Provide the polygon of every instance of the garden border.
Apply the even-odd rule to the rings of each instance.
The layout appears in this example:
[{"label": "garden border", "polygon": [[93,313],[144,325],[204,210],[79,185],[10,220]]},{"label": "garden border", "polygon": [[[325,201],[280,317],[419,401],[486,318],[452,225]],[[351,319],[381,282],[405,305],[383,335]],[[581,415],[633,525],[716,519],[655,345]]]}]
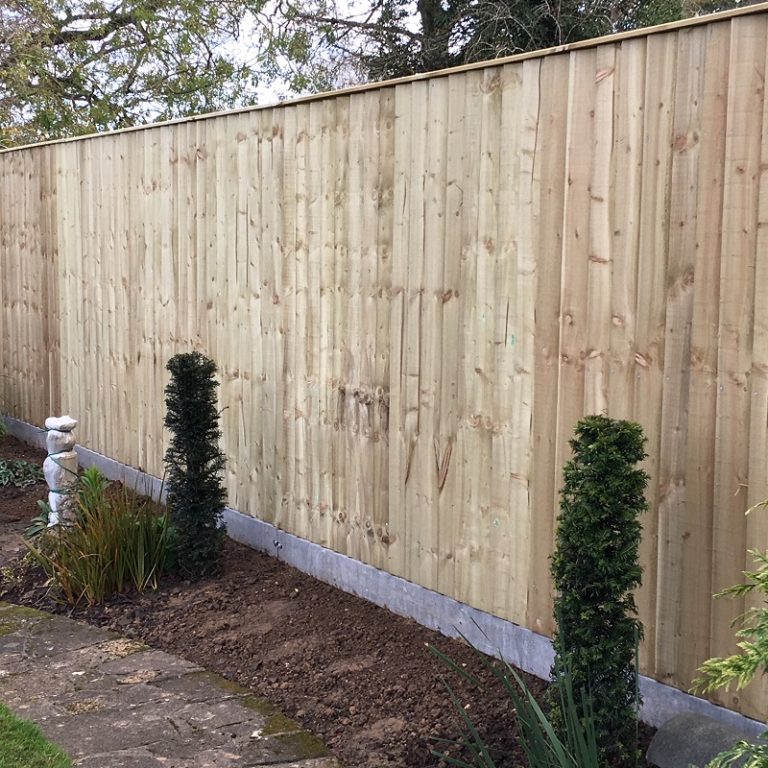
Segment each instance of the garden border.
[{"label": "garden border", "polygon": [[[518,668],[544,679],[548,678],[554,654],[549,638],[428,589],[281,530],[272,525],[227,507],[223,516],[228,534],[232,539],[275,557],[305,573],[346,592],[356,595],[450,637],[463,637],[479,650],[504,659]],[[752,736],[758,736],[766,730],[765,724],[642,675],[639,682],[644,702],[639,717],[651,726],[658,727],[676,715],[686,713],[712,718],[735,727]],[[79,445],[77,450],[81,464],[86,467],[95,465],[109,478],[157,498],[163,495],[163,480]],[[41,448],[45,448],[45,430],[10,417],[4,417],[9,433],[23,441]]]}]

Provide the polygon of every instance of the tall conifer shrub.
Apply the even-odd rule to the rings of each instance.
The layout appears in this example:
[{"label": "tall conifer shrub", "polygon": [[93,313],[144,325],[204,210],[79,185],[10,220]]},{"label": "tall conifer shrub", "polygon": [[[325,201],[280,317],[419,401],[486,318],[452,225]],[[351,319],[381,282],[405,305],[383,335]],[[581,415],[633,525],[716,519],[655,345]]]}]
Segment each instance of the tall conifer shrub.
[{"label": "tall conifer shrub", "polygon": [[610,766],[634,765],[637,757],[637,712],[640,702],[635,664],[636,652],[643,628],[638,618],[633,592],[641,583],[642,571],[637,558],[642,528],[638,518],[647,505],[644,496],[648,475],[634,466],[645,457],[642,428],[637,424],[594,414],[578,422],[571,444],[573,459],[565,465],[555,549],[550,566],[556,591],[555,612],[557,627],[554,640],[556,655],[553,670],[553,719],[561,728],[566,722],[559,709],[558,685],[569,668],[574,691],[584,690],[592,696],[596,730],[602,761]]},{"label": "tall conifer shrub", "polygon": [[174,550],[173,558],[179,570],[191,577],[200,577],[216,567],[223,543],[224,531],[221,521],[226,495],[222,480],[225,458],[218,445],[221,435],[217,405],[216,363],[197,352],[179,354],[171,358],[166,366],[172,377],[166,389],[166,408],[165,427],[171,431],[171,441],[165,455],[166,481],[173,534],[171,538]]}]

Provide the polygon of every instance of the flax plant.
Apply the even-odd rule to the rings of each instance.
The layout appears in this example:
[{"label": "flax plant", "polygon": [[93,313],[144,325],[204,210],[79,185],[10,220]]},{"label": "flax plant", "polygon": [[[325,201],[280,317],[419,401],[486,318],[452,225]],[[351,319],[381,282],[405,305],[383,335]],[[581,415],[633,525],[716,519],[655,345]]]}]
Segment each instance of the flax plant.
[{"label": "flax plant", "polygon": [[[572,676],[566,665],[557,691],[560,711],[564,719],[563,733],[558,733],[548,717],[516,670],[508,663],[494,664],[478,653],[484,664],[492,671],[504,691],[509,696],[515,710],[519,742],[530,768],[598,768],[602,765],[595,726],[593,702],[589,692],[582,690],[575,695]],[[449,684],[443,680],[450,700],[462,720],[464,735],[460,740],[435,739],[440,744],[461,747],[465,757],[455,757],[434,749],[433,754],[449,765],[459,768],[497,768],[502,757],[486,742],[476,724]],[[430,645],[429,650],[451,670],[482,690],[486,689],[478,679],[439,650]]]},{"label": "flax plant", "polygon": [[102,602],[108,596],[126,591],[131,587],[141,592],[149,588],[156,588],[165,560],[169,526],[166,514],[158,515],[151,500],[123,487],[117,490],[109,488],[104,480],[94,473],[85,482],[80,478],[78,491],[74,498],[75,511],[74,520],[51,531],[37,544],[27,544],[35,560],[43,567],[51,582],[59,588],[66,603],[73,606],[84,602],[90,605]]}]

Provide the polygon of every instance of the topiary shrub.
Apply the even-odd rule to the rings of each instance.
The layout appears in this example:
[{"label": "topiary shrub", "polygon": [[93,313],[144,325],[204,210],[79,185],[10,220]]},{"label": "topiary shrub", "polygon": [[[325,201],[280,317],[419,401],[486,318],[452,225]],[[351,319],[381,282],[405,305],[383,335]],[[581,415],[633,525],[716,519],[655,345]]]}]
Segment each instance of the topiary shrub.
[{"label": "topiary shrub", "polygon": [[555,548],[550,565],[556,591],[555,604],[556,629],[552,693],[553,720],[562,731],[566,723],[560,708],[559,687],[569,670],[574,691],[586,691],[591,697],[601,761],[612,766],[625,766],[637,763],[637,712],[640,703],[635,658],[642,631],[632,590],[641,584],[642,571],[637,558],[642,529],[638,517],[648,506],[643,495],[649,475],[634,466],[646,456],[641,426],[595,414],[578,422],[571,445],[574,457],[565,465]]},{"label": "topiary shrub", "polygon": [[167,498],[171,516],[173,561],[178,570],[194,579],[216,569],[223,544],[224,531],[221,520],[226,498],[221,476],[226,462],[218,444],[221,437],[216,390],[218,383],[215,379],[216,363],[197,352],[174,355],[167,364],[171,379],[166,389],[166,409],[165,426],[171,431],[171,441],[165,455]]}]

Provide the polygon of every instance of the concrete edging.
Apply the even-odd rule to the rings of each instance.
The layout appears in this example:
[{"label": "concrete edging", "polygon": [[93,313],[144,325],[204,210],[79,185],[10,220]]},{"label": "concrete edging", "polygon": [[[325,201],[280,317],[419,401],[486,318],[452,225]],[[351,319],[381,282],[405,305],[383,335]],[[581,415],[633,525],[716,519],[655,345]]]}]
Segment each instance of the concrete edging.
[{"label": "concrete edging", "polygon": [[[276,557],[299,570],[346,592],[356,595],[450,637],[463,637],[479,650],[501,658],[531,674],[547,680],[554,655],[550,639],[518,625],[485,612],[289,533],[262,521],[226,507],[224,517],[228,535],[236,541]],[[757,736],[766,731],[766,725],[642,675],[639,683],[644,702],[639,715],[644,722],[657,728],[677,714],[688,713],[709,717]],[[163,496],[162,480],[79,445],[77,449],[81,464],[85,467],[95,465],[110,479],[117,480],[156,498]],[[4,417],[10,434],[41,448],[45,448],[45,431],[11,417]]]}]

